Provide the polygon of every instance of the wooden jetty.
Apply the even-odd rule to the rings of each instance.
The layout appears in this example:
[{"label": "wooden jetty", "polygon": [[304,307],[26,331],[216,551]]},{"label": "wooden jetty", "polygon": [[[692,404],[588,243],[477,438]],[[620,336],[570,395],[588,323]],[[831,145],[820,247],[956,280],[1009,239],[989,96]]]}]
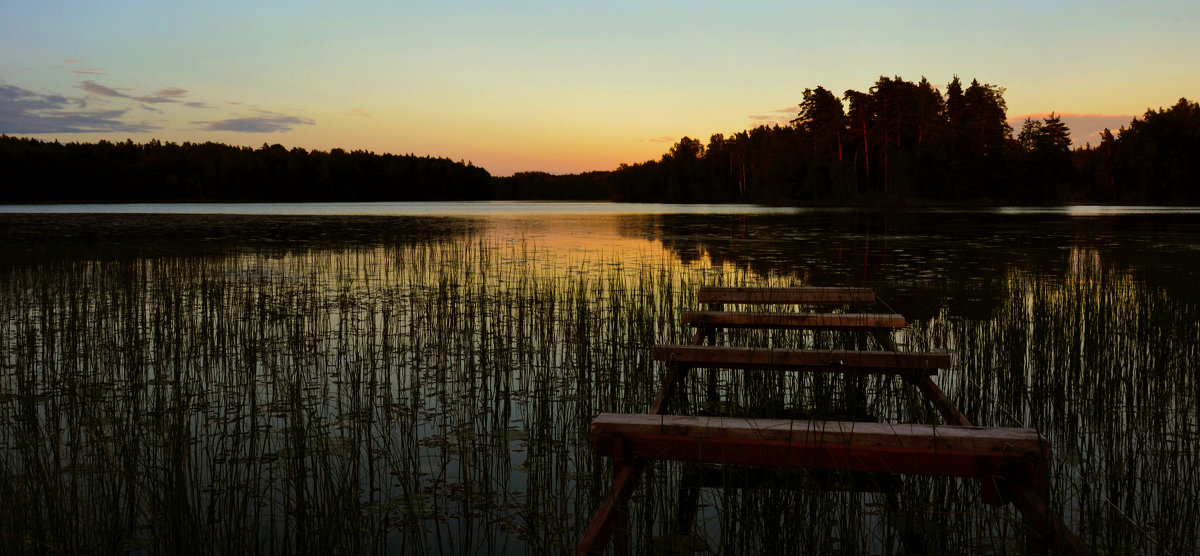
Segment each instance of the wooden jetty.
[{"label": "wooden jetty", "polygon": [[[1047,507],[1049,446],[1034,429],[973,426],[930,377],[951,366],[951,357],[943,353],[901,353],[890,335],[907,324],[898,314],[853,312],[876,305],[875,293],[869,288],[745,288],[701,287],[696,299],[709,310],[683,312],[681,322],[696,328],[690,345],[655,346],[651,356],[668,364],[663,383],[647,414],[602,413],[591,422],[590,441],[595,452],[613,460],[613,483],[577,545],[577,554],[601,554],[612,541],[618,555],[628,551],[627,505],[648,462],[657,460],[870,473],[895,481],[896,473],[980,479],[982,501],[994,505],[1015,504],[1029,528],[1028,553],[1089,554],[1087,547]],[[682,380],[695,368],[898,376],[915,387],[946,421],[943,425],[669,415],[665,413]],[[716,345],[718,330],[744,328],[856,332],[875,338],[879,350],[766,349]],[[841,312],[773,313],[724,311],[724,305],[792,305],[839,308]],[[709,398],[715,398],[715,375],[710,375]]]}]

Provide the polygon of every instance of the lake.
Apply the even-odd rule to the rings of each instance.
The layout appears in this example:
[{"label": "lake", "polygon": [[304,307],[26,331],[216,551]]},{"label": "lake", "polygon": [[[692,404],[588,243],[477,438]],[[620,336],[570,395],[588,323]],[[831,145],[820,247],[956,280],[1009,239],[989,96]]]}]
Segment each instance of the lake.
[{"label": "lake", "polygon": [[[588,424],[600,411],[645,412],[664,372],[648,355],[653,344],[688,342],[679,312],[694,309],[700,285],[867,286],[878,292],[879,310],[900,312],[910,324],[895,337],[905,351],[948,351],[954,366],[934,379],[974,424],[1037,428],[1052,446],[1050,507],[1097,553],[1191,553],[1200,550],[1200,352],[1200,210],[1150,207],[880,211],[593,203],[0,206],[0,552],[235,552],[556,553],[572,549],[611,481],[611,469],[587,445]],[[703,488],[694,525],[686,535],[673,534],[685,465],[656,464],[629,509],[636,553],[699,549],[722,553],[1020,553],[1026,535],[1018,511],[981,504],[977,482],[906,476],[900,494],[818,489],[814,477],[777,476],[778,489]],[[897,379],[839,380],[804,375],[776,379],[716,372],[721,412],[840,418],[863,392],[862,420],[939,423],[936,413]],[[750,345],[843,347],[855,341],[838,334],[730,333],[728,340]],[[697,371],[683,391],[704,393],[709,371]]]}]

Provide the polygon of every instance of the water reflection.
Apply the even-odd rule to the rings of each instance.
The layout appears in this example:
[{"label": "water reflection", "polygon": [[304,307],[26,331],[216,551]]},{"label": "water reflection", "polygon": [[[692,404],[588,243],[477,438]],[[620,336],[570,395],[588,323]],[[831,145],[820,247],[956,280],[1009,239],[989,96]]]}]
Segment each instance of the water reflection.
[{"label": "water reflection", "polygon": [[[1108,551],[1195,552],[1200,517],[1197,420],[1200,312],[1192,285],[1200,271],[1197,231],[1186,216],[1087,218],[1042,214],[992,215],[821,212],[783,215],[555,215],[453,218],[304,216],[11,216],[0,219],[0,345],[0,537],[5,554],[41,550],[286,552],[386,550],[405,553],[546,553],[570,549],[609,483],[608,471],[586,446],[587,423],[601,411],[645,411],[662,370],[647,359],[651,344],[687,341],[678,312],[692,308],[699,285],[869,285],[912,323],[900,338],[909,350],[951,350],[957,364],[937,381],[975,423],[1038,427],[1054,444],[1054,506],[1090,545]],[[1010,511],[982,507],[970,483],[912,478],[897,505],[880,494],[708,489],[694,535],[723,552],[762,552],[784,547],[897,554],[922,537],[931,549],[1006,552],[1020,547],[1024,533]],[[851,395],[866,394],[865,415],[888,421],[931,419],[933,414],[894,379],[852,383],[800,376],[773,380],[716,374],[726,413],[768,407],[789,414],[835,414]],[[648,551],[675,521],[681,468],[664,465],[650,476],[634,508],[635,547]],[[759,345],[855,346],[849,337],[748,334],[737,341]],[[701,372],[684,391],[706,392],[708,374]]]}]

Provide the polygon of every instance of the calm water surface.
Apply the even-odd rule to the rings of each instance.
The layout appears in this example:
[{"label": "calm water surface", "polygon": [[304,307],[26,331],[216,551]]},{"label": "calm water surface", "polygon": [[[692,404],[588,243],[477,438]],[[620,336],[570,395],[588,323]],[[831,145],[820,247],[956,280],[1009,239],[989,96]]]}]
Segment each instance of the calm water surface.
[{"label": "calm water surface", "polygon": [[800,210],[786,207],[767,207],[755,205],[727,205],[587,202],[529,201],[466,201],[462,202],[349,202],[323,203],[213,203],[13,205],[0,206],[0,213],[40,213],[149,214],[293,215],[406,216],[504,216],[546,214],[752,214],[791,213]]},{"label": "calm water surface", "polygon": [[[1187,553],[1199,550],[1200,476],[1198,469],[1200,211],[1138,207],[889,212],[587,203],[451,203],[441,204],[6,206],[0,219],[0,551],[268,552],[543,553],[571,549],[609,484],[609,469],[586,447],[587,425],[601,411],[645,412],[663,369],[647,357],[652,344],[686,342],[678,312],[693,309],[700,285],[867,285],[911,324],[898,338],[904,349],[949,351],[956,364],[935,379],[974,423],[1036,427],[1053,445],[1052,507],[1098,552]],[[696,522],[676,532],[682,466],[660,465],[648,476],[632,507],[637,552],[695,548],[724,553],[903,553],[908,552],[1017,553],[1026,536],[1016,510],[982,505],[974,482],[908,477],[899,495],[811,489],[703,489]],[[719,405],[675,410],[937,423],[936,415],[900,383],[885,379],[854,382],[807,376],[772,378],[718,372]],[[726,338],[745,345],[855,347],[854,337],[749,333]],[[709,382],[703,370],[684,389],[697,401]]]}]

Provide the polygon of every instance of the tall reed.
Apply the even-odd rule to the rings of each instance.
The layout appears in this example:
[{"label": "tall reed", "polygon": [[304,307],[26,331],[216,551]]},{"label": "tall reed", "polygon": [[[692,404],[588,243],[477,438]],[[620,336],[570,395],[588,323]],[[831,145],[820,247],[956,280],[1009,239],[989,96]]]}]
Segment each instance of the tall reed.
[{"label": "tall reed", "polygon": [[[3,266],[0,281],[0,552],[225,552],[555,553],[571,549],[611,481],[611,469],[587,447],[588,424],[600,411],[646,412],[665,371],[648,357],[653,344],[689,341],[678,313],[695,307],[695,293],[701,285],[799,285],[803,275],[761,274],[699,256],[684,262],[658,249],[577,252],[514,238],[469,234],[457,238],[315,246],[211,249],[200,255],[46,258]],[[1099,262],[1095,253],[1076,251],[1064,277],[1010,272],[995,316],[967,318],[948,309],[913,323],[900,338],[906,349],[951,351],[957,364],[937,381],[977,424],[1037,427],[1053,442],[1053,505],[1089,543],[1111,552],[1189,552],[1197,549],[1200,479],[1197,473],[1197,309]],[[979,506],[977,487],[968,482],[909,477],[900,495],[823,490],[827,478],[784,474],[777,480],[796,489],[702,488],[692,517],[680,487],[693,470],[680,464],[654,465],[630,508],[636,552],[706,548],[721,552],[789,552],[898,553],[914,550],[1006,553],[1020,549],[1025,532],[1013,510]],[[936,421],[936,416],[904,383],[886,378],[847,380],[823,376],[697,371],[683,384],[691,412],[888,421]],[[875,346],[841,334],[737,332],[722,340],[743,345],[856,349]],[[718,470],[737,486],[736,470]],[[718,399],[707,399],[712,376]]]}]

